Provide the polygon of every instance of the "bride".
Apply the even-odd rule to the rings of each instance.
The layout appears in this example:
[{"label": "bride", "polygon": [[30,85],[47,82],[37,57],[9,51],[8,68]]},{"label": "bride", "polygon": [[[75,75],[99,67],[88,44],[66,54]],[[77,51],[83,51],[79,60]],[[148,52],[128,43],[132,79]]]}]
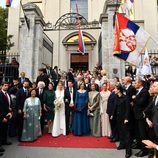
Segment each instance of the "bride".
[{"label": "bride", "polygon": [[52,136],[55,137],[56,137],[62,134],[65,135],[66,135],[66,131],[65,118],[65,110],[64,95],[64,87],[62,82],[60,81],[57,86],[57,90],[55,92],[56,98],[54,102],[55,106],[55,114],[54,123],[52,131]]}]

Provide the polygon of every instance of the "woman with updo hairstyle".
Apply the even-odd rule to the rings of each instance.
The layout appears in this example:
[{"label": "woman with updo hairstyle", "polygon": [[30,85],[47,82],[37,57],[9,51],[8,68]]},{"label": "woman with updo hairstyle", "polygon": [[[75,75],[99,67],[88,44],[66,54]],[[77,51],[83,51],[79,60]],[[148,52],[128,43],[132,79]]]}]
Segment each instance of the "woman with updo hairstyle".
[{"label": "woman with updo hairstyle", "polygon": [[88,93],[85,89],[85,85],[84,82],[80,82],[79,85],[79,90],[76,92],[75,107],[74,117],[72,127],[72,131],[74,135],[82,136],[85,135],[89,135],[90,133],[89,119],[87,115],[88,107]]},{"label": "woman with updo hairstyle", "polygon": [[100,93],[100,106],[101,122],[102,132],[102,136],[105,136],[110,137],[111,133],[111,128],[110,124],[109,115],[107,113],[107,105],[108,99],[110,95],[111,92],[108,90],[108,86],[107,83],[103,83],[102,86],[102,91]]},{"label": "woman with updo hairstyle", "polygon": [[47,120],[48,128],[48,133],[51,134],[52,130],[53,123],[54,117],[54,107],[55,109],[54,105],[55,95],[54,89],[54,85],[53,83],[49,83],[48,86],[48,90],[44,91],[43,99],[45,114],[45,119]]}]

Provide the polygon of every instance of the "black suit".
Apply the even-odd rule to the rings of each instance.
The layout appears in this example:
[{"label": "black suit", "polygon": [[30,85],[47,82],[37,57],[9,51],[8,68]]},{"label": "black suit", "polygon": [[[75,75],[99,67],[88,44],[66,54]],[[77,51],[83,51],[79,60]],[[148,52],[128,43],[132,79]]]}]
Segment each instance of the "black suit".
[{"label": "black suit", "polygon": [[43,89],[41,94],[39,88],[37,88],[36,91],[36,97],[38,97],[39,98],[41,103],[41,107],[42,111],[41,110],[42,114],[40,121],[41,127],[42,133],[44,129],[44,121],[45,113],[43,105],[44,104],[43,101],[44,89]]},{"label": "black suit", "polygon": [[52,79],[54,83],[54,89],[56,90],[57,85],[61,77],[59,73],[57,73],[59,72],[54,70],[54,69],[52,69],[51,74]]},{"label": "black suit", "polygon": [[[66,133],[68,134],[70,131],[70,125],[71,127],[70,118],[70,114],[72,111],[72,117],[73,115],[73,109],[74,111],[73,107],[69,107],[71,101],[71,97],[69,89],[69,87],[65,90],[64,99],[65,105],[65,109],[66,123]],[[76,89],[74,87],[73,89],[73,103],[75,104],[76,93]]]},{"label": "black suit", "polygon": [[137,130],[136,132],[135,127],[135,121],[133,108],[132,103],[133,101],[132,96],[136,94],[136,90],[131,84],[126,90],[126,95],[128,96],[129,100],[131,106],[130,107],[131,111],[130,109],[131,116],[130,114],[131,120],[130,118],[131,122],[131,137],[133,138],[130,138],[134,140],[136,135]]},{"label": "black suit", "polygon": [[22,132],[23,128],[23,112],[24,103],[26,99],[28,96],[28,91],[26,92],[25,93],[24,88],[22,88],[17,92],[16,96],[16,100],[17,112],[19,110],[23,111],[22,112],[20,115],[18,112],[18,140],[21,141]]},{"label": "black suit", "polygon": [[149,132],[150,140],[151,138],[154,142],[155,140],[157,144],[158,142],[158,101],[156,104],[156,97],[155,97],[152,99],[151,100],[148,106],[144,111],[146,118],[147,118],[153,122],[153,126],[152,130],[151,127],[149,131],[150,133]]},{"label": "black suit", "polygon": [[45,84],[47,89],[49,83],[49,79],[48,75],[44,74],[40,75],[39,75],[36,80],[37,85],[39,81],[43,81]]},{"label": "black suit", "polygon": [[[120,140],[120,146],[124,146],[126,149],[126,153],[131,153],[131,144],[130,127],[130,109],[129,98],[127,96],[123,95],[121,97],[117,96],[115,100],[115,103],[113,115],[114,115],[115,112],[116,116],[117,122],[119,132]],[[125,124],[124,121],[127,120],[128,120],[128,123]]]},{"label": "black suit", "polygon": [[72,73],[72,72],[68,72],[67,75],[67,81],[71,80],[74,84],[75,81],[74,77]]},{"label": "black suit", "polygon": [[30,88],[32,84],[30,80],[28,80],[30,79],[26,77],[22,79],[21,77],[19,78],[18,79],[20,88],[24,87],[23,86],[24,81],[30,82],[29,83]]},{"label": "black suit", "polygon": [[[6,143],[7,141],[8,122],[4,123],[2,123],[2,121],[4,118],[9,119],[5,116],[10,112],[12,112],[10,108],[12,107],[12,104],[10,95],[8,94],[9,97],[7,100],[7,98],[3,92],[1,90],[0,95],[0,129],[1,127],[0,132],[0,145],[1,147],[2,143]],[[8,100],[9,98],[10,102],[10,104]]]},{"label": "black suit", "polygon": [[113,117],[112,121],[110,118],[110,123],[112,132],[112,135],[111,135],[113,139],[118,139],[119,137],[117,126],[117,124],[116,115],[114,115],[113,114],[114,109],[115,108],[114,105],[115,107],[114,103],[115,105],[115,100],[117,96],[114,91],[110,94],[110,95],[108,99],[107,106],[107,111],[106,111],[109,116],[109,119],[112,115],[114,116]]},{"label": "black suit", "polygon": [[144,115],[143,113],[145,109],[148,105],[149,101],[149,95],[148,91],[144,88],[139,92],[138,91],[136,95],[133,111],[134,109],[134,116],[136,120],[136,127],[135,127],[137,131],[137,141],[141,144],[142,144],[142,149],[140,150],[146,150],[143,144],[141,142],[142,140],[147,139],[147,129],[146,131],[147,127],[146,120],[145,121]]}]

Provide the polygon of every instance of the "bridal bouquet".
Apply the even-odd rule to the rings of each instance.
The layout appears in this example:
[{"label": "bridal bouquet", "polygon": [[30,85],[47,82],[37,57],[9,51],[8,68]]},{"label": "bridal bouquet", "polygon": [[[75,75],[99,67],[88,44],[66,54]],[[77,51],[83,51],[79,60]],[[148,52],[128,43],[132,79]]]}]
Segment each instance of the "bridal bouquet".
[{"label": "bridal bouquet", "polygon": [[62,106],[62,101],[60,99],[56,98],[54,101],[55,109],[55,111],[58,111]]}]

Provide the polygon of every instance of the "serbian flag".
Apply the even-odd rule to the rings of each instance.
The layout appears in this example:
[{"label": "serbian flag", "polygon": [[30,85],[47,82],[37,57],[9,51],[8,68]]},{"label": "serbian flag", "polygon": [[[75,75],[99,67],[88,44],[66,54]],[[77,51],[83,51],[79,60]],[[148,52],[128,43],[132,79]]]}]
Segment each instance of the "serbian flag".
[{"label": "serbian flag", "polygon": [[82,53],[84,56],[85,50],[85,45],[83,36],[82,31],[80,27],[80,21],[78,13],[78,9],[77,0],[76,2],[76,9],[77,17],[78,31],[78,51]]},{"label": "serbian flag", "polygon": [[12,3],[13,0],[6,0],[6,7],[10,7]]},{"label": "serbian flag", "polygon": [[146,45],[147,42],[150,37],[150,35],[140,27],[121,14],[119,13],[116,14],[115,33],[115,37],[114,46],[113,55],[133,65],[138,66],[139,62],[138,63],[138,58]]}]

